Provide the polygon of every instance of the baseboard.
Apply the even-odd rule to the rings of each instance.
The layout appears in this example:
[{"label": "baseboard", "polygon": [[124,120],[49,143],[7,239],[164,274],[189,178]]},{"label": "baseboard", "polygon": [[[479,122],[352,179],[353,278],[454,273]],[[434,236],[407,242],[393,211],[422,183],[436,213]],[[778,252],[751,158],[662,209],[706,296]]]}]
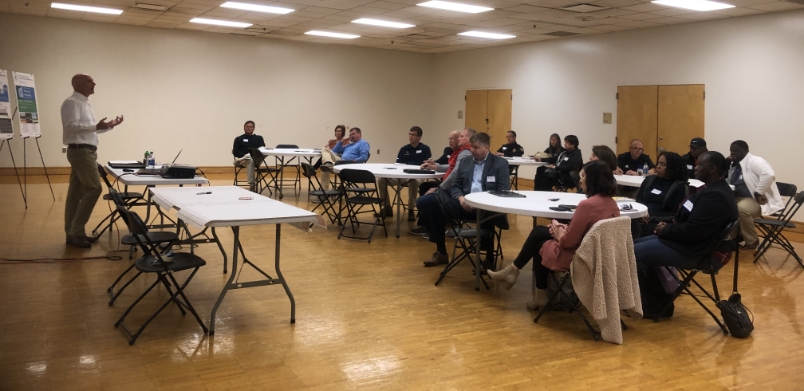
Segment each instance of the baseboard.
[{"label": "baseboard", "polygon": [[[37,176],[45,176],[45,174],[52,176],[57,175],[64,175],[69,176],[71,171],[71,167],[49,167],[45,168],[41,167],[28,167],[24,169],[20,166],[16,170],[12,167],[4,167],[0,169],[0,177],[20,175]],[[227,174],[233,176],[234,172],[232,166],[203,166],[198,168],[206,174]],[[295,172],[295,168],[291,167],[287,167],[284,169],[285,173],[291,172]]]}]

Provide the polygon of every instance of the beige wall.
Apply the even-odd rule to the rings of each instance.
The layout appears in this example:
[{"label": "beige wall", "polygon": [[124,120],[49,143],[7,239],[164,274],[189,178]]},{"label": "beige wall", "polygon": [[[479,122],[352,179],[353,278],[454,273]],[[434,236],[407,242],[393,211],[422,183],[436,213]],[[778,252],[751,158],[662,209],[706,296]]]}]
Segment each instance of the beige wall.
[{"label": "beige wall", "polygon": [[[222,166],[231,164],[231,141],[241,132],[243,123],[250,119],[257,123],[256,133],[264,136],[268,145],[291,143],[306,147],[320,147],[331,137],[334,126],[341,123],[360,127],[372,147],[372,162],[394,162],[399,147],[407,142],[407,130],[414,124],[430,129],[430,94],[432,57],[420,54],[334,45],[321,45],[239,36],[105,24],[60,19],[0,14],[0,68],[35,74],[43,136],[40,141],[48,167],[68,166],[65,155],[61,153],[62,137],[59,109],[63,100],[71,94],[70,77],[80,71],[91,74],[99,85],[91,98],[97,117],[125,114],[124,125],[100,136],[99,160],[140,158],[145,150],[155,150],[158,160],[170,160],[183,148],[179,161],[204,166]],[[40,166],[35,143],[28,141],[28,166]],[[12,143],[18,166],[22,159],[22,142],[17,136]],[[12,166],[6,150],[0,152],[0,167]]]},{"label": "beige wall", "polygon": [[[671,84],[706,84],[706,138],[710,149],[728,153],[729,144],[736,139],[745,139],[753,153],[767,159],[777,172],[777,180],[796,183],[804,188],[804,172],[800,168],[800,153],[804,138],[804,12],[796,11],[608,34],[437,55],[435,60],[434,125],[439,129],[463,127],[463,120],[457,118],[457,111],[464,109],[464,90],[483,88],[512,88],[514,97],[512,125],[527,152],[545,149],[550,133],[578,135],[585,158],[590,154],[592,144],[615,145],[616,127],[616,86],[621,85]],[[602,112],[614,112],[614,125],[602,124]],[[521,176],[532,178],[535,170],[521,170]],[[504,140],[492,140],[495,146]]]}]

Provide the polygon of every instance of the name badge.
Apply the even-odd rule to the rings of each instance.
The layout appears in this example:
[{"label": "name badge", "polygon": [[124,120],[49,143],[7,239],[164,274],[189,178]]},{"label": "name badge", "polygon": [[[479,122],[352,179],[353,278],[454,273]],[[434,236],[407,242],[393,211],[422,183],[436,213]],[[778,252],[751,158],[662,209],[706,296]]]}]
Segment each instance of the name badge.
[{"label": "name badge", "polygon": [[500,149],[504,150],[507,150],[507,147],[504,146]]},{"label": "name badge", "polygon": [[446,156],[448,160],[449,159],[451,158],[451,155],[448,155]]},{"label": "name badge", "polygon": [[242,141],[245,143],[249,142],[248,141],[247,137],[246,139],[245,137]]},{"label": "name badge", "polygon": [[566,157],[562,160],[564,161],[568,161],[569,159],[570,158]]},{"label": "name badge", "polygon": [[693,165],[687,165],[687,169],[689,170],[693,170],[694,169]]},{"label": "name badge", "polygon": [[423,152],[420,150],[416,150],[416,154],[419,154]]},{"label": "name badge", "polygon": [[739,178],[739,180],[743,180],[743,175],[740,175]]},{"label": "name badge", "polygon": [[691,201],[687,200],[683,205],[685,209],[686,209],[690,212],[692,211],[693,207],[693,203]]},{"label": "name badge", "polygon": [[495,176],[488,176],[487,178],[487,182],[491,183],[496,182],[496,180]]},{"label": "name badge", "polygon": [[652,194],[659,195],[663,192],[662,191],[658,189],[653,189],[651,192]]}]

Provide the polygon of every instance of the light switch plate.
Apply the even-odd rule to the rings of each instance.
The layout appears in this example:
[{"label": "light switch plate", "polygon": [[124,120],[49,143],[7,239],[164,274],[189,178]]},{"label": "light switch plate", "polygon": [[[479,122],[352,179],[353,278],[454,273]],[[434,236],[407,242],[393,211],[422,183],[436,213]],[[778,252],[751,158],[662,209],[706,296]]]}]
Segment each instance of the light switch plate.
[{"label": "light switch plate", "polygon": [[463,110],[459,110],[458,113],[458,119],[463,119]]},{"label": "light switch plate", "polygon": [[67,152],[67,148],[68,147],[64,146],[62,148],[62,153],[66,153]]}]

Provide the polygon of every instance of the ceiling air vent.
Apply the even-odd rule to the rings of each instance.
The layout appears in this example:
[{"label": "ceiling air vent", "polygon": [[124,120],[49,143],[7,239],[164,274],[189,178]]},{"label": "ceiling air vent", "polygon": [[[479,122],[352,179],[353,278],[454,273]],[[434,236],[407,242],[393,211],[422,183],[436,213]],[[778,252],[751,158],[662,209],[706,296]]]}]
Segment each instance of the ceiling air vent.
[{"label": "ceiling air vent", "polygon": [[579,33],[570,32],[562,31],[555,31],[553,32],[542,34],[547,36],[562,37],[566,37],[570,36],[579,35]]},{"label": "ceiling air vent", "polygon": [[166,11],[167,7],[163,5],[152,4],[146,3],[141,3],[137,2],[133,7],[137,8],[156,11]]},{"label": "ceiling air vent", "polygon": [[562,8],[563,10],[576,12],[585,13],[597,11],[606,9],[607,8],[595,5],[582,3],[583,4],[579,4]]}]

